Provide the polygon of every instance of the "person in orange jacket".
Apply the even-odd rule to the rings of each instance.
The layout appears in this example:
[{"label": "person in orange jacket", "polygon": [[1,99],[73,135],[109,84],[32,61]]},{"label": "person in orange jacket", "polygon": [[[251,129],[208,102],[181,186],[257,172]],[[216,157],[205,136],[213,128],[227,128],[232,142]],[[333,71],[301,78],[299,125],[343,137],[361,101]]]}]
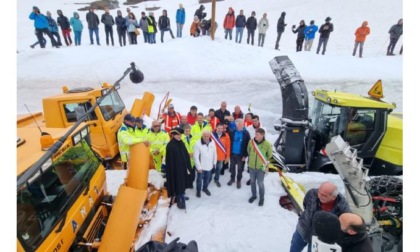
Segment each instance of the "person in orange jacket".
[{"label": "person in orange jacket", "polygon": [[161,118],[160,119],[163,124],[164,122],[164,129],[169,135],[171,138],[171,130],[177,127],[180,123],[181,119],[181,115],[177,112],[174,110],[174,106],[175,105],[171,104],[168,106],[168,110],[167,113],[162,114]]},{"label": "person in orange jacket", "polygon": [[356,36],[355,40],[355,44],[353,52],[353,54],[351,55],[355,56],[358,47],[360,44],[359,53],[359,57],[362,58],[363,48],[364,43],[366,39],[366,36],[370,34],[370,28],[367,26],[369,22],[365,21],[362,24],[362,26],[358,28],[357,29],[355,32],[355,36]]},{"label": "person in orange jacket", "polygon": [[228,163],[230,159],[231,151],[231,141],[228,133],[224,132],[224,127],[222,123],[219,123],[216,128],[217,129],[213,131],[211,135],[212,140],[214,141],[216,145],[217,157],[217,162],[215,171],[215,175],[214,179],[217,186],[217,187],[221,187],[219,180],[220,175],[223,168],[223,165]]},{"label": "person in orange jacket", "polygon": [[191,25],[190,31],[190,35],[194,37],[196,37],[200,36],[200,29],[199,24],[200,26],[200,21],[198,17],[199,16],[194,16],[194,19]]},{"label": "person in orange jacket", "polygon": [[229,39],[232,40],[232,31],[235,26],[235,16],[234,11],[232,7],[229,7],[228,13],[226,15],[224,21],[223,26],[225,30],[225,38],[226,40],[229,34]]}]

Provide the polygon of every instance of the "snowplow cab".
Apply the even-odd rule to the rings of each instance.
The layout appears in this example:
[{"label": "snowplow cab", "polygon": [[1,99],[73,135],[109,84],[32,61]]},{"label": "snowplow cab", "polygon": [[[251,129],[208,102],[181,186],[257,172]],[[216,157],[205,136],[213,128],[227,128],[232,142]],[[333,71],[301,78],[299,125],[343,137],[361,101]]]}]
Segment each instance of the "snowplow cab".
[{"label": "snowplow cab", "polygon": [[[44,98],[42,102],[43,106],[43,113],[37,113],[29,121],[27,118],[18,120],[17,127],[23,127],[30,124],[34,124],[34,118],[39,125],[43,125],[48,128],[63,128],[71,126],[95,104],[97,100],[102,98],[113,86],[104,83],[100,88],[89,88],[91,87],[70,89],[65,86],[61,89],[63,93]],[[116,135],[123,121],[124,116],[128,113],[125,105],[118,92],[119,85],[114,88],[86,118],[86,122],[90,125],[92,149],[105,161],[113,168],[118,168],[119,163],[115,162],[119,155],[118,141]],[[154,100],[154,94],[144,91],[142,99],[135,99],[130,113],[135,116],[150,115],[151,108]]]},{"label": "snowplow cab", "polygon": [[370,168],[369,175],[402,175],[402,115],[395,115],[391,113],[396,105],[387,103],[375,98],[363,97],[359,95],[341,92],[320,90],[316,90],[311,93],[315,98],[311,113],[312,127],[315,139],[315,151],[322,149],[334,136],[339,135],[351,146],[357,150],[358,157],[363,158],[365,167]]}]

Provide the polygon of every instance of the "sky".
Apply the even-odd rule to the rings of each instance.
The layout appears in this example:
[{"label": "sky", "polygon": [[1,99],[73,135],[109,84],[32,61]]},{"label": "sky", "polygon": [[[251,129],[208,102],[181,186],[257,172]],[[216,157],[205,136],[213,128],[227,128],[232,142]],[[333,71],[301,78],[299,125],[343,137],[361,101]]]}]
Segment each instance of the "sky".
[{"label": "sky", "polygon": [[[267,139],[273,143],[277,136],[272,124],[282,115],[282,103],[279,85],[272,72],[268,62],[278,55],[288,55],[304,80],[309,93],[316,89],[337,90],[366,95],[370,88],[378,79],[382,80],[386,102],[395,102],[397,112],[406,112],[410,107],[403,98],[416,83],[413,79],[403,88],[403,78],[416,71],[403,58],[407,55],[390,57],[385,55],[389,40],[388,29],[403,16],[402,0],[345,1],[301,0],[262,0],[256,5],[254,0],[229,0],[217,2],[216,20],[219,24],[214,41],[204,36],[196,38],[188,36],[194,12],[200,6],[196,0],[171,1],[167,0],[140,3],[130,7],[138,18],[145,7],[162,7],[154,13],[159,18],[162,9],[167,9],[173,31],[176,35],[175,13],[180,1],[186,10],[186,21],[182,38],[171,39],[169,33],[165,33],[165,43],[160,43],[160,31],[157,35],[157,45],[144,44],[142,35],[138,37],[139,45],[119,47],[115,28],[114,33],[115,46],[106,46],[104,27],[100,24],[100,36],[101,46],[90,45],[84,11],[78,11],[84,26],[81,47],[64,46],[59,49],[52,48],[48,37],[46,49],[28,47],[36,41],[33,23],[28,17],[34,5],[38,6],[43,14],[49,10],[56,19],[56,9],[61,9],[69,19],[78,8],[85,7],[77,1],[57,0],[53,1],[41,0],[35,1],[21,0],[16,3],[16,27],[12,26],[10,34],[15,34],[15,41],[4,48],[16,48],[3,52],[11,58],[6,62],[12,85],[7,86],[16,105],[3,104],[8,107],[13,107],[10,121],[14,121],[17,114],[28,113],[25,105],[33,112],[42,110],[41,98],[59,93],[64,85],[71,88],[91,86],[97,87],[104,82],[114,84],[133,61],[145,75],[143,83],[137,85],[130,83],[129,77],[123,80],[119,91],[129,111],[133,101],[147,91],[155,93],[155,102],[150,118],[156,118],[159,103],[168,91],[178,113],[187,114],[191,105],[196,105],[199,112],[207,113],[209,108],[219,109],[221,101],[226,101],[230,112],[236,104],[241,106],[243,112],[251,111],[260,116],[260,120],[268,130]],[[247,201],[251,195],[250,187],[245,185],[240,189],[227,186],[228,174],[221,177],[221,188],[210,185],[211,196],[202,195],[200,199],[195,198],[195,190],[188,190],[187,213],[174,207],[169,210],[167,216],[167,226],[172,236],[166,238],[167,243],[178,236],[185,243],[196,239],[200,251],[287,251],[297,222],[297,215],[279,206],[279,197],[286,194],[280,183],[278,175],[274,173],[265,178],[265,205],[259,208],[256,202],[251,205]],[[270,24],[263,47],[257,47],[258,34],[254,46],[246,45],[246,30],[241,44],[235,43],[235,29],[233,33],[233,41],[225,40],[221,25],[229,7],[233,8],[237,15],[242,8],[246,17],[255,10],[258,21],[266,11]],[[297,52],[295,48],[296,34],[291,32],[291,26],[304,19],[307,24],[312,19],[319,27],[329,15],[334,26],[324,57],[315,53],[319,35],[317,33],[311,52]],[[344,194],[344,188],[338,175],[309,173],[288,175],[308,189],[317,187],[326,180],[334,182]],[[353,57],[354,32],[367,19],[371,32],[365,43],[363,58]],[[277,20],[282,11],[286,12],[286,28],[280,42],[280,51],[274,50]],[[116,190],[124,175],[119,171],[109,171],[107,177],[110,191]],[[404,39],[405,33],[398,42],[395,52],[399,51]],[[211,4],[204,4],[209,17],[211,12]],[[410,163],[410,155],[404,154],[405,163]],[[405,129],[416,124],[405,122]],[[120,4],[124,17],[126,5]],[[109,12],[115,17],[117,8]],[[244,183],[248,178],[248,174],[244,172]],[[95,11],[100,17],[104,11]],[[412,49],[408,43],[405,51]],[[405,222],[405,229],[411,224]],[[404,120],[414,120],[407,116]],[[404,11],[410,8],[404,5]]]}]

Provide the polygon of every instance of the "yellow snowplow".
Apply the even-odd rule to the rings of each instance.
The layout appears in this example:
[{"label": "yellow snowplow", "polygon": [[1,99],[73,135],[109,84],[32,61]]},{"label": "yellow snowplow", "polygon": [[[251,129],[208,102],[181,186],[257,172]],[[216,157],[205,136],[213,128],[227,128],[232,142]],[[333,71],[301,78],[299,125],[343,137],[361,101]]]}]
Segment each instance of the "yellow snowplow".
[{"label": "yellow snowplow", "polygon": [[[113,85],[104,85],[98,89],[70,90],[64,87],[63,94],[43,99],[44,113],[38,113],[17,117],[17,251],[134,251],[137,243],[158,209],[170,207],[166,192],[161,186],[148,183],[149,174],[154,174],[149,168],[150,156],[149,149],[142,143],[131,146],[132,155],[125,179],[122,183],[115,197],[108,194],[105,168],[118,163],[118,147],[116,134],[127,111],[117,91],[120,82],[127,74],[141,74],[133,64],[126,70],[123,77]],[[145,93],[142,98],[134,103],[131,113],[137,116],[144,114],[149,115],[154,98],[153,94]],[[158,229],[150,231],[151,235],[144,239],[164,242],[165,236],[165,225]]]}]

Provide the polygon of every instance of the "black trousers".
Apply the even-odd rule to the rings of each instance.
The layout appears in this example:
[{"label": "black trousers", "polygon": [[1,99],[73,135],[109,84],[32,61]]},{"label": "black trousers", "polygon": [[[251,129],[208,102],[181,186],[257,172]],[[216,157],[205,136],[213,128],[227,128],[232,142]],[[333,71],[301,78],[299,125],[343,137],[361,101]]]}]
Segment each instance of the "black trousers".
[{"label": "black trousers", "polygon": [[35,31],[36,31],[36,35],[38,39],[39,45],[40,43],[41,48],[45,48],[45,42],[44,44],[43,34],[45,34],[50,38],[51,42],[51,43],[54,47],[57,46],[57,42],[56,41],[49,30],[47,29],[49,28],[41,28],[43,29],[36,28]]},{"label": "black trousers", "polygon": [[107,26],[105,26],[106,40],[106,44],[109,45],[109,36],[111,39],[112,46],[114,45],[113,32],[112,26],[105,25]]},{"label": "black trousers", "polygon": [[247,40],[247,44],[249,44],[250,40],[251,37],[251,45],[254,45],[254,40],[255,30],[248,30]]}]

